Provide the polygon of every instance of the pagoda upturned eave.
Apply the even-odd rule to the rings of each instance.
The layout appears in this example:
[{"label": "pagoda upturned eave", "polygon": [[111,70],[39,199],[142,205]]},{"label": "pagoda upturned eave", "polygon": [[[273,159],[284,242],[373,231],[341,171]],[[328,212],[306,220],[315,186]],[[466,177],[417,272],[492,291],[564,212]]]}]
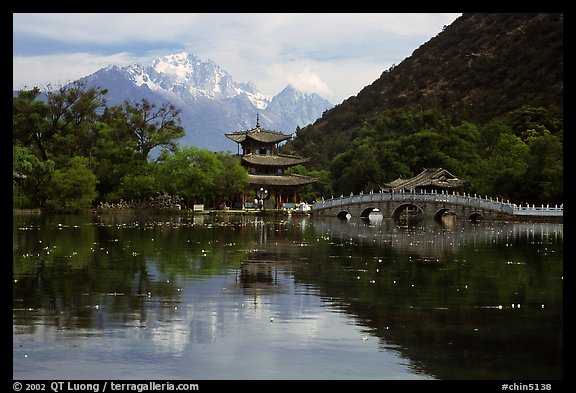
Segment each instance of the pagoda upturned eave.
[{"label": "pagoda upturned eave", "polygon": [[241,157],[243,164],[250,166],[257,166],[280,167],[289,167],[305,163],[309,161],[309,158],[305,158],[296,156],[282,155],[260,155],[248,154]]},{"label": "pagoda upturned eave", "polygon": [[258,187],[294,187],[298,187],[309,184],[317,182],[317,179],[306,176],[298,175],[284,175],[280,176],[274,175],[249,175],[249,181],[251,185]]}]

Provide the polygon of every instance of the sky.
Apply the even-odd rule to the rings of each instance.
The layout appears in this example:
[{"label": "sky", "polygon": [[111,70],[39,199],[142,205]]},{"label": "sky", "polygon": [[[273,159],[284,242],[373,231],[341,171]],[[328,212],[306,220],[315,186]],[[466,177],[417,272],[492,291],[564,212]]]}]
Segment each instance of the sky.
[{"label": "sky", "polygon": [[203,61],[211,60],[227,72],[239,83],[253,82],[261,93],[271,97],[288,85],[304,92],[316,93],[336,105],[357,94],[392,66],[397,65],[459,17],[462,13],[13,13],[13,90],[58,87],[93,73],[106,66],[115,65],[121,67],[133,64],[149,65],[154,58],[182,52],[193,54]]}]

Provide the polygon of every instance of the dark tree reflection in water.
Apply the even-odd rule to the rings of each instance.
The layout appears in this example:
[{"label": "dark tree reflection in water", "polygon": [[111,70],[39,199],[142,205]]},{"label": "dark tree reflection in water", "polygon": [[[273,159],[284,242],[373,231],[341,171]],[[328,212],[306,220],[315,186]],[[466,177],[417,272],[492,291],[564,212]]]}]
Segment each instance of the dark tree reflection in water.
[{"label": "dark tree reflection in water", "polygon": [[154,216],[145,214],[70,216],[13,214],[13,379],[347,379],[414,380],[423,379],[548,380],[563,379],[563,225],[548,223],[469,222],[446,218],[443,223],[431,222],[402,223],[372,215],[367,219],[323,219],[304,216],[273,218],[245,215]]}]

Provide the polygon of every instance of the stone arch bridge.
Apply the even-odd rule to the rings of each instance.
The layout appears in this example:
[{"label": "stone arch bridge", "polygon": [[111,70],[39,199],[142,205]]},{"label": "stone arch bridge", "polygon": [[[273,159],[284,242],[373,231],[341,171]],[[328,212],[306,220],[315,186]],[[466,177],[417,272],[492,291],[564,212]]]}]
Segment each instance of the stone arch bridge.
[{"label": "stone arch bridge", "polygon": [[316,216],[359,217],[368,217],[371,212],[378,211],[386,218],[400,218],[404,215],[415,215],[422,218],[440,219],[444,214],[454,214],[457,218],[470,220],[487,219],[539,219],[563,219],[563,207],[535,206],[521,206],[500,200],[486,197],[480,197],[457,193],[440,192],[385,192],[381,191],[362,194],[317,201],[313,204],[312,214]]}]

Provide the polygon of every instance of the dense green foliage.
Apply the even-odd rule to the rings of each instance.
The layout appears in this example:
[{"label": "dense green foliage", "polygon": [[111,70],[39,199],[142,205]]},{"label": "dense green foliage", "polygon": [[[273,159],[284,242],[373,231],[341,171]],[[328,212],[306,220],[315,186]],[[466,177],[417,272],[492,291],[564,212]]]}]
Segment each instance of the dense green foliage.
[{"label": "dense green foliage", "polygon": [[283,147],[285,153],[310,157],[309,171],[330,170],[330,178],[326,186],[337,194],[372,190],[401,176],[410,177],[420,173],[423,168],[442,167],[468,182],[464,191],[507,198],[514,202],[545,203],[563,203],[563,14],[473,13],[463,15],[398,65],[390,68],[370,85],[325,113],[315,123],[296,131],[296,136]]},{"label": "dense green foliage", "polygon": [[408,178],[420,173],[424,168],[444,168],[467,181],[462,191],[497,197],[517,203],[550,203],[561,204],[563,200],[563,137],[562,122],[550,116],[545,109],[528,107],[511,112],[508,122],[494,121],[481,126],[465,121],[454,120],[438,110],[407,107],[402,109],[390,110],[373,118],[355,131],[353,140],[347,148],[332,159],[329,166],[329,175],[317,170],[300,171],[301,174],[316,175],[321,182],[313,186],[325,196],[364,192],[380,189],[384,184],[401,177]]},{"label": "dense green foliage", "polygon": [[[107,108],[105,100],[106,90],[86,88],[81,82],[46,92],[46,100],[39,99],[40,89],[22,90],[13,99],[13,206],[21,208],[42,208],[62,212],[81,212],[92,208],[101,202],[136,201],[145,200],[162,193],[183,198],[186,206],[195,203],[215,204],[225,203],[246,186],[249,177],[238,159],[230,154],[189,147],[180,148],[176,141],[186,133],[180,124],[179,111],[172,105],[157,106],[145,100]],[[155,148],[159,151],[156,158],[150,157]]]}]

